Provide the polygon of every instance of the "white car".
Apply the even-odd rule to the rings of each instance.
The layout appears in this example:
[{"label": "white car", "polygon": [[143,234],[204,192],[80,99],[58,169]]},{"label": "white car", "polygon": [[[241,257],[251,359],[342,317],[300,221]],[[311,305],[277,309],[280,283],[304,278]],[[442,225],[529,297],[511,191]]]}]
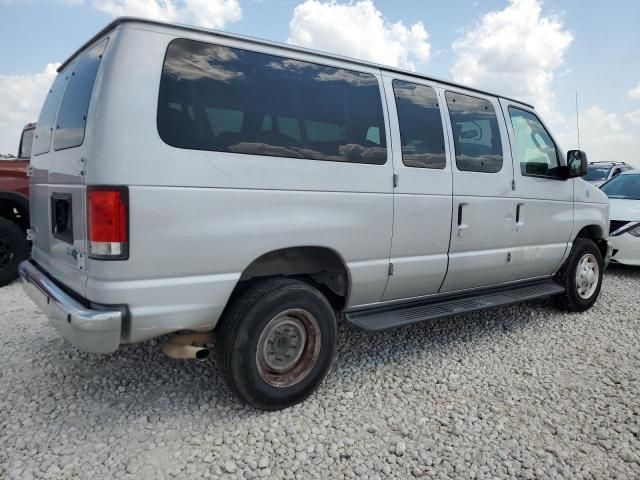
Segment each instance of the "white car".
[{"label": "white car", "polygon": [[640,266],[640,170],[631,170],[622,173],[604,184],[601,188],[608,196],[610,200],[610,212],[611,224],[609,241],[613,248],[611,261],[622,264]]}]

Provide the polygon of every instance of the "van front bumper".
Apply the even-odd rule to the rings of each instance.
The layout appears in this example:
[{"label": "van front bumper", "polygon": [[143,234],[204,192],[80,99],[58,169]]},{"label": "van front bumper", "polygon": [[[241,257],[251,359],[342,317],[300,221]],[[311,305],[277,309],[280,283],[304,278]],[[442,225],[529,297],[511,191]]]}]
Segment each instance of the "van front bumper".
[{"label": "van front bumper", "polygon": [[86,307],[67,293],[50,278],[37,268],[31,260],[25,260],[19,266],[19,272],[23,287],[28,296],[36,303],[64,338],[80,350],[91,353],[110,353],[116,350],[120,344],[121,332],[125,310],[117,308],[91,304],[91,308]]}]

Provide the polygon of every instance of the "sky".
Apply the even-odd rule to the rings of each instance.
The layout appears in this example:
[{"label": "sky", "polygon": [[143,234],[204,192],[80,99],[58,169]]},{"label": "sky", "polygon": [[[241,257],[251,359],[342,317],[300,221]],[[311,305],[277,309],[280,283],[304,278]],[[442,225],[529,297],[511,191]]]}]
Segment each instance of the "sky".
[{"label": "sky", "polygon": [[[22,125],[37,119],[46,91],[54,79],[56,66],[112,19],[121,15],[132,15],[200,26],[323,50],[403,68],[495,92],[534,104],[564,150],[578,147],[577,122],[580,130],[580,147],[586,151],[590,161],[624,161],[640,168],[640,52],[640,1],[634,0],[407,0],[0,0],[0,153],[16,153]],[[576,116],[576,91],[578,99],[578,112]]]}]

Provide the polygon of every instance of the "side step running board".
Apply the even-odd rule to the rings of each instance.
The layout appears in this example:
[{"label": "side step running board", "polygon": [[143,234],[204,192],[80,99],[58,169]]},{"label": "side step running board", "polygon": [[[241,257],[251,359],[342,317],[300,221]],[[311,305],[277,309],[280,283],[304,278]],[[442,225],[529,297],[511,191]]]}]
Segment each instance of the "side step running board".
[{"label": "side step running board", "polygon": [[345,318],[346,322],[358,329],[369,331],[379,331],[396,328],[421,322],[475,311],[490,307],[506,305],[559,294],[564,292],[564,288],[551,280],[546,280],[540,282],[478,293],[478,292],[454,296],[447,299],[440,299],[415,303],[404,304],[346,313]]}]

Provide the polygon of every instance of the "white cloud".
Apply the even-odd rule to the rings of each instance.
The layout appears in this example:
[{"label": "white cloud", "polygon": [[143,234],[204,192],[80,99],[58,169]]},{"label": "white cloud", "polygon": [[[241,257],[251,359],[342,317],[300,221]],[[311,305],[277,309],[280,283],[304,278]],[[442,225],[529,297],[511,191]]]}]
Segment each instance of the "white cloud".
[{"label": "white cloud", "polygon": [[431,47],[428,41],[428,34],[422,22],[407,26],[402,22],[390,23],[376,7],[371,0],[364,0],[348,3],[339,3],[334,0],[327,2],[316,0],[307,0],[295,7],[289,26],[289,43],[331,52],[392,66],[397,66],[414,70],[417,64],[426,62],[430,56]]},{"label": "white cloud", "polygon": [[226,23],[233,22],[240,20],[242,12],[238,0],[92,0],[93,7],[115,16],[138,16],[158,20],[191,24],[211,28],[223,28]]},{"label": "white cloud", "polygon": [[42,72],[34,74],[16,75],[0,75],[0,115],[0,153],[11,153],[16,155],[20,136],[23,126],[27,123],[36,121],[46,94],[51,86],[56,75],[56,70],[59,64],[49,63]]},{"label": "white cloud", "polygon": [[640,126],[640,109],[637,109],[637,110],[627,113],[626,116],[629,121],[634,124]]},{"label": "white cloud", "polygon": [[542,16],[541,0],[510,0],[509,5],[502,10],[487,13],[459,39],[452,44],[457,56],[452,72],[455,80],[461,83],[486,89],[534,103],[539,110],[546,112],[553,110],[553,97],[552,86],[555,71],[563,64],[565,54],[573,39],[573,35],[565,29],[561,20],[553,16]]},{"label": "white cloud", "polygon": [[640,81],[637,86],[629,91],[628,93],[631,98],[636,100],[640,100]]}]

